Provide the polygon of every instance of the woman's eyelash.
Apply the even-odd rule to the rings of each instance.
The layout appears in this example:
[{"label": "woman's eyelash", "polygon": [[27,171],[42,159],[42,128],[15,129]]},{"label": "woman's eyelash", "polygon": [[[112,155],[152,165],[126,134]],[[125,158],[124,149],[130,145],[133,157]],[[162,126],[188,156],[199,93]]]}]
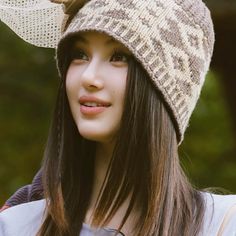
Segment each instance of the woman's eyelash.
[{"label": "woman's eyelash", "polygon": [[[114,50],[116,51],[112,52],[110,59],[111,62],[122,62],[127,63],[129,61],[130,57],[130,55],[120,50]],[[70,59],[71,61],[77,59],[84,60],[88,60],[88,57],[86,53],[82,49],[78,48],[73,48],[70,53]]]},{"label": "woman's eyelash", "polygon": [[83,59],[81,60],[87,59],[87,55],[85,53],[82,49],[73,49],[71,52],[71,57],[70,55],[71,60],[76,59]]},{"label": "woman's eyelash", "polygon": [[117,51],[115,50],[112,55],[110,60],[112,61],[113,60],[117,61],[128,62],[128,61],[130,57],[128,54],[122,51]]}]

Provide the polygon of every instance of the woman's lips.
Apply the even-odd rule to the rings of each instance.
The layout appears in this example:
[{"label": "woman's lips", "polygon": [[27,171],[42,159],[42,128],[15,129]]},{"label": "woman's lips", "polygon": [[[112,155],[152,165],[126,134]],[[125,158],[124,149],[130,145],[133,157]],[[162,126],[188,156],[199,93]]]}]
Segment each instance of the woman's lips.
[{"label": "woman's lips", "polygon": [[82,105],[80,105],[80,112],[85,115],[96,115],[106,110],[108,108],[106,107],[101,106],[95,107],[90,107]]},{"label": "woman's lips", "polygon": [[81,96],[79,100],[80,106],[80,112],[85,115],[96,115],[106,110],[111,104],[108,102],[96,97],[92,96]]}]

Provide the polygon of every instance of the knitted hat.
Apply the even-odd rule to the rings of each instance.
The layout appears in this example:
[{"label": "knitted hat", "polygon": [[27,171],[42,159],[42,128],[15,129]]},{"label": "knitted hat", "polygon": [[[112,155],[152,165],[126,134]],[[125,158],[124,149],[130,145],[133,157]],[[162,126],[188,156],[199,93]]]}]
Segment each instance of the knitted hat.
[{"label": "knitted hat", "polygon": [[179,144],[182,142],[191,114],[199,97],[200,93],[206,74],[208,70],[213,51],[214,39],[214,33],[212,21],[209,11],[205,5],[201,0],[91,0],[80,9],[64,33],[58,45],[57,53],[58,67],[60,72],[62,72],[63,64],[63,58],[66,42],[71,36],[79,32],[91,30],[105,33],[117,40],[128,48],[142,65],[149,75],[168,106],[175,123]]}]

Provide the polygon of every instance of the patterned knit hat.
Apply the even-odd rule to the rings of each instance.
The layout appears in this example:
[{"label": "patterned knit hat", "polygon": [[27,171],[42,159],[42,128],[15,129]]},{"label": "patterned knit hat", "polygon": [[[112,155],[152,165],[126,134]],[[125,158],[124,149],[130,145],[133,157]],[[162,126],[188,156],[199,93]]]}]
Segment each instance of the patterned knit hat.
[{"label": "patterned knit hat", "polygon": [[213,51],[214,41],[214,33],[212,21],[209,11],[205,5],[201,0],[91,0],[80,9],[64,33],[58,45],[57,52],[58,67],[60,72],[62,72],[66,41],[73,35],[79,32],[93,30],[106,33],[127,47],[142,65],[149,75],[168,106],[175,124],[179,144],[182,142],[191,114],[199,97],[200,93],[206,74],[208,70]]}]

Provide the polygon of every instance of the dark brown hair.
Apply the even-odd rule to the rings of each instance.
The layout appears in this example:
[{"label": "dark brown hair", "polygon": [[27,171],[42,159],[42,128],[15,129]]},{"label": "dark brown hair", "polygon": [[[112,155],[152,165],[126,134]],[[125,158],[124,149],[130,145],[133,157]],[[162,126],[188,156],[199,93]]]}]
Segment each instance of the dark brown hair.
[{"label": "dark brown hair", "polygon": [[[139,209],[140,214],[137,220],[135,228],[135,235],[144,236],[170,236],[175,235],[192,236],[197,235],[201,227],[204,209],[203,201],[199,192],[192,188],[181,169],[178,158],[176,133],[171,119],[158,93],[140,64],[133,57],[129,63],[124,109],[121,124],[113,154],[107,173],[105,183],[102,187],[93,218],[94,226],[105,226],[126,199],[131,195],[130,203],[119,230],[120,230],[133,209]],[[91,197],[94,175],[94,163],[96,143],[85,139],[80,135],[73,120],[69,106],[65,88],[65,78],[61,81],[54,114],[46,148],[43,167],[43,178],[45,194],[47,200],[46,217],[38,235],[49,236],[77,236],[82,227]]]},{"label": "dark brown hair", "polygon": [[[201,228],[204,211],[204,204],[200,193],[191,186],[182,170],[179,161],[177,139],[173,121],[160,95],[149,79],[148,75],[135,59],[130,59],[128,71],[124,109],[116,144],[110,164],[108,168],[105,180],[100,192],[93,218],[93,225],[99,227],[105,226],[110,220],[125,200],[131,196],[127,211],[118,230],[120,230],[133,210],[137,209],[140,214],[137,218],[134,235],[141,236],[171,236],[175,235],[196,236]],[[66,73],[70,60],[68,55],[64,55],[65,59],[56,105],[45,152],[43,167],[43,183],[47,203],[45,220],[39,231],[38,236],[73,236],[78,235],[82,227],[91,197],[93,184],[96,143],[85,139],[80,135],[73,120],[69,106],[65,88],[65,81]],[[69,18],[68,24],[78,10],[74,0],[70,7],[72,13]],[[71,38],[67,45],[72,45],[75,38]]]}]

